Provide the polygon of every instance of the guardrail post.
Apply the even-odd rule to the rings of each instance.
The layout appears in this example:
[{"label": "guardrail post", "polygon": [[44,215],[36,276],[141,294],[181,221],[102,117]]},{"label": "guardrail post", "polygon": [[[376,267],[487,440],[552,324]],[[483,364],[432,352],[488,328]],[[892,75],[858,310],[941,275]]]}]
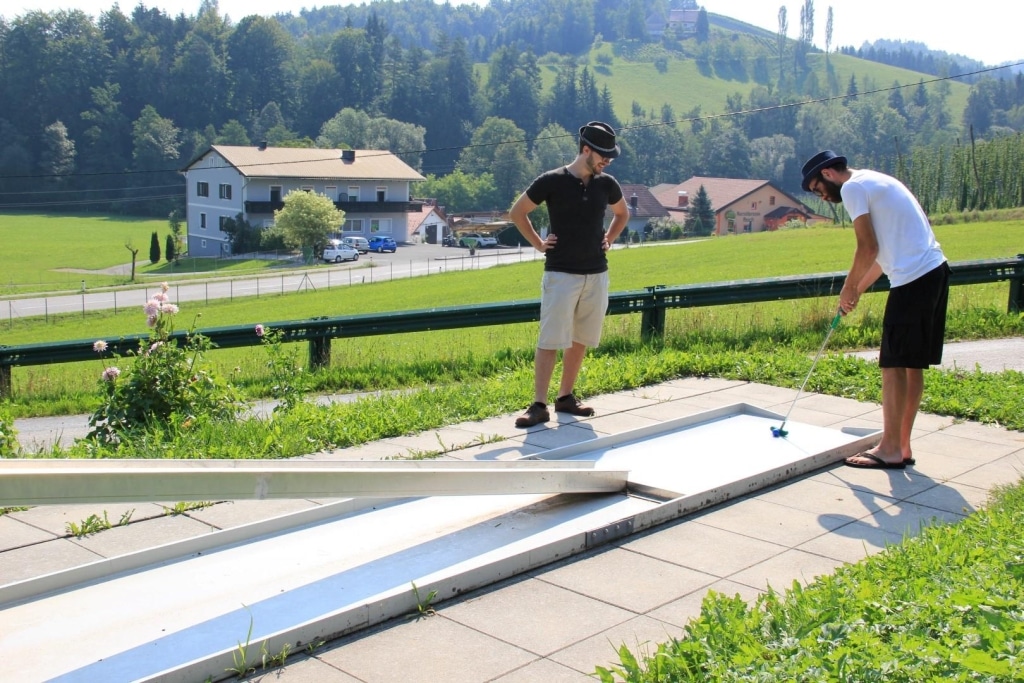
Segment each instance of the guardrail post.
[{"label": "guardrail post", "polygon": [[641,327],[641,335],[642,341],[647,342],[664,337],[665,327],[666,311],[665,307],[661,305],[660,297],[656,294],[656,289],[664,289],[665,285],[657,285],[644,288],[651,294],[651,307],[645,307],[642,314]]},{"label": "guardrail post", "polygon": [[0,367],[0,400],[12,397],[12,366],[4,365]]},{"label": "guardrail post", "polygon": [[1018,261],[1014,269],[1015,276],[1010,281],[1008,305],[1008,313],[1019,313],[1024,312],[1024,254],[1017,254]]},{"label": "guardrail post", "polygon": [[311,370],[330,366],[331,344],[331,339],[328,337],[314,337],[309,340],[309,366]]}]

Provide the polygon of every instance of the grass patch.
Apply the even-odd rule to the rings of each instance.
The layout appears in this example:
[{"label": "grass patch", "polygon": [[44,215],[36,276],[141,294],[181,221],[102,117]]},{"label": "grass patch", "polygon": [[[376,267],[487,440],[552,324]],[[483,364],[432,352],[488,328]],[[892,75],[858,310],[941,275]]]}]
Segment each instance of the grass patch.
[{"label": "grass patch", "polygon": [[130,242],[138,251],[136,258],[136,275],[138,279],[186,278],[205,275],[212,272],[232,274],[257,273],[280,265],[280,261],[259,259],[239,260],[183,258],[176,265],[162,261],[152,265],[148,259],[152,232],[158,232],[162,252],[170,227],[166,220],[87,214],[47,214],[5,213],[0,218],[0,244],[5,245],[0,260],[0,294],[15,296],[38,292],[79,291],[83,280],[89,289],[132,284],[128,275],[104,274],[104,270],[131,263],[132,257],[125,245]]}]

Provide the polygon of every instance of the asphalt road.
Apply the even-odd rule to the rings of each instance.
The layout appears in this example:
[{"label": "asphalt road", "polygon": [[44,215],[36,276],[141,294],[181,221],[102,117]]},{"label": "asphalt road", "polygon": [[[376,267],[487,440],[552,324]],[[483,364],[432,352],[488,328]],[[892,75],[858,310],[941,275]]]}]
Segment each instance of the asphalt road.
[{"label": "asphalt road", "polygon": [[[500,264],[508,264],[542,259],[543,255],[531,248],[501,247],[490,249],[478,249],[472,257],[466,249],[426,244],[400,245],[395,253],[363,253],[357,261],[338,264],[319,262],[305,266],[301,264],[253,276],[174,280],[169,278],[171,300],[175,302],[220,300],[312,290],[328,289],[457,271],[485,269]],[[8,319],[131,307],[142,307],[152,294],[160,290],[160,281],[153,281],[138,287],[105,288],[33,297],[0,299],[0,319]]]}]

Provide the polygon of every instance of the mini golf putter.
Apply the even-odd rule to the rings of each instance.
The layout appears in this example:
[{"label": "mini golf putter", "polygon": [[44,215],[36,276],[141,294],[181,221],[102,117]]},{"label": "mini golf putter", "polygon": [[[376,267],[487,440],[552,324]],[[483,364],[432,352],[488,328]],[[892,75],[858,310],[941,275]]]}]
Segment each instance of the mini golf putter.
[{"label": "mini golf putter", "polygon": [[841,307],[836,313],[832,320],[826,336],[813,361],[811,367],[789,409],[781,425],[777,427],[773,426],[770,429],[774,438],[785,437],[788,435],[788,431],[784,429],[786,423],[796,403],[803,391],[821,355],[826,347],[833,332],[837,327],[843,314]]}]

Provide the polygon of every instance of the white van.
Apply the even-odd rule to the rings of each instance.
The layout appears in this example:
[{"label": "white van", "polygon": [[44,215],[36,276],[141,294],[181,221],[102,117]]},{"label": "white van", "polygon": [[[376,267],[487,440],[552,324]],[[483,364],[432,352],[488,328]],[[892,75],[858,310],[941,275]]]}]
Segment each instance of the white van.
[{"label": "white van", "polygon": [[342,239],[342,243],[355,249],[360,253],[367,253],[369,250],[369,244],[366,238],[358,236],[347,236]]}]

